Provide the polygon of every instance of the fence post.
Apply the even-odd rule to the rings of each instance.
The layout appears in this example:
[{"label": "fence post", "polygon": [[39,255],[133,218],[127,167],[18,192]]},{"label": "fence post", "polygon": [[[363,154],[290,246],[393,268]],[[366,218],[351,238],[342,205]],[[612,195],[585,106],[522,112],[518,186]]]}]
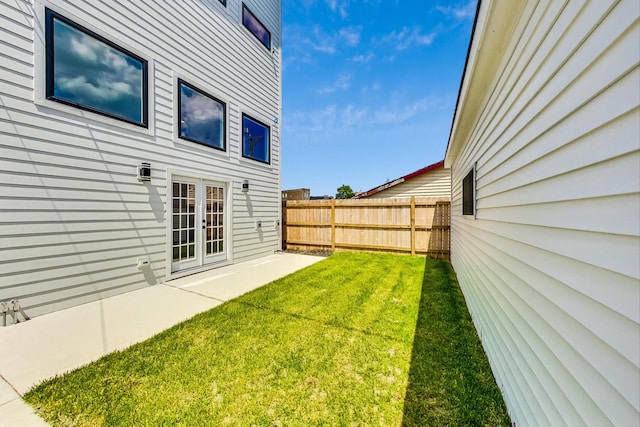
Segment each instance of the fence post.
[{"label": "fence post", "polygon": [[335,209],[336,203],[335,199],[331,199],[331,251],[335,253]]},{"label": "fence post", "polygon": [[281,250],[286,250],[286,204],[286,200],[282,199],[281,202],[281,225],[280,229],[281,235]]},{"label": "fence post", "polygon": [[411,196],[410,214],[411,230],[411,255],[415,255],[416,251],[415,250],[416,233],[415,220],[415,196]]}]

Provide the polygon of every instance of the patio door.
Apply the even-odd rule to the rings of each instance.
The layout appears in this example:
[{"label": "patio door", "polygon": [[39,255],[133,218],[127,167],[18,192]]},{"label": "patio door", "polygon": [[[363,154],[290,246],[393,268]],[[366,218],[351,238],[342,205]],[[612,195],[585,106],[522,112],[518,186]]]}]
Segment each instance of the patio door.
[{"label": "patio door", "polygon": [[172,257],[171,270],[174,272],[197,268],[227,260],[226,244],[226,185],[222,183],[185,177],[173,177],[171,189],[172,223],[172,230],[171,251]]}]

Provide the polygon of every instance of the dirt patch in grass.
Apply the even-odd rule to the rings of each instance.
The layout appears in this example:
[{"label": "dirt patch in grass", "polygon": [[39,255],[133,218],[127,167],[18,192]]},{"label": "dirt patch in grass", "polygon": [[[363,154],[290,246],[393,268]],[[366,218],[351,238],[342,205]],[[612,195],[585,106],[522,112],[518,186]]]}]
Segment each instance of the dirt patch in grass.
[{"label": "dirt patch in grass", "polygon": [[324,257],[328,257],[332,255],[333,253],[329,250],[298,250],[288,249],[283,252],[288,253],[297,254],[308,255]]}]

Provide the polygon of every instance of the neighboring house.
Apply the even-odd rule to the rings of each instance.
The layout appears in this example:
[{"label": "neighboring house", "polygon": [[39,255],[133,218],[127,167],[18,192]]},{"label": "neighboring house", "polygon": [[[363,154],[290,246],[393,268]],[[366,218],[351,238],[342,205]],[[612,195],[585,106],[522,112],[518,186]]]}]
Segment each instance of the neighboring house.
[{"label": "neighboring house", "polygon": [[281,2],[277,0],[217,0],[178,2],[163,0],[140,2],[35,0],[4,2],[0,0],[0,161],[0,302],[18,299],[26,314],[34,316],[152,285],[176,277],[266,255],[279,248],[280,188],[281,44]]},{"label": "neighboring house", "polygon": [[405,198],[413,196],[420,197],[444,197],[449,198],[451,188],[450,169],[444,167],[444,161],[439,162],[428,166],[362,193],[358,193],[354,198]]},{"label": "neighboring house", "polygon": [[568,1],[484,1],[480,2],[445,159],[452,172],[452,262],[471,313],[512,418],[517,426],[546,425],[638,426],[640,422],[640,21],[640,5],[636,0]]},{"label": "neighboring house", "polygon": [[282,200],[286,201],[289,200],[310,200],[310,189],[300,188],[302,189],[282,190]]}]

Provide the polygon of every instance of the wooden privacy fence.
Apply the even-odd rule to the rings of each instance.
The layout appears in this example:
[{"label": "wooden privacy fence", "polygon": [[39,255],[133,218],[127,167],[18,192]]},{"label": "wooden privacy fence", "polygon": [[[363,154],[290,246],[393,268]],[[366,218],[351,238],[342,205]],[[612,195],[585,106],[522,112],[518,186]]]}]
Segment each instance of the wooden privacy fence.
[{"label": "wooden privacy fence", "polygon": [[366,199],[299,201],[284,201],[282,210],[283,222],[283,248],[297,250],[328,250],[332,251],[347,250],[379,251],[421,254],[449,260],[450,242],[450,203],[447,199],[435,198],[412,197],[404,199]]}]

